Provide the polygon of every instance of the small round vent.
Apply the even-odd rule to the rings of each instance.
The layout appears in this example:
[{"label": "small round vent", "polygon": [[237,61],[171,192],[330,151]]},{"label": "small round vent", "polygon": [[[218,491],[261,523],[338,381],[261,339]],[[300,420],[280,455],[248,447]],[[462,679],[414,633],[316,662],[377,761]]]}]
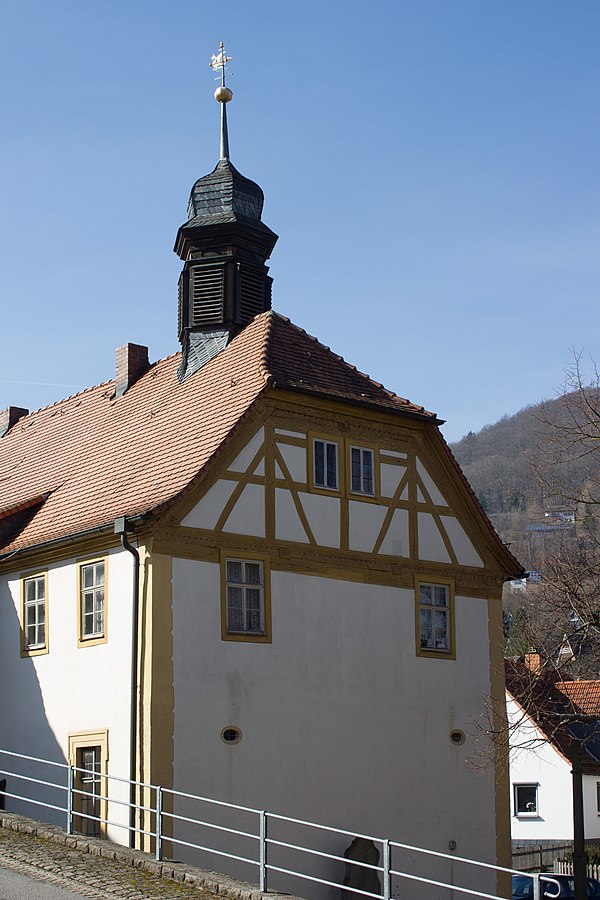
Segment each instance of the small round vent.
[{"label": "small round vent", "polygon": [[227,726],[222,730],[221,734],[221,738],[225,743],[229,744],[233,744],[237,743],[241,740],[242,734],[239,728],[232,726]]},{"label": "small round vent", "polygon": [[461,745],[465,742],[466,738],[465,734],[462,730],[456,729],[451,731],[449,735],[451,743],[457,746]]}]

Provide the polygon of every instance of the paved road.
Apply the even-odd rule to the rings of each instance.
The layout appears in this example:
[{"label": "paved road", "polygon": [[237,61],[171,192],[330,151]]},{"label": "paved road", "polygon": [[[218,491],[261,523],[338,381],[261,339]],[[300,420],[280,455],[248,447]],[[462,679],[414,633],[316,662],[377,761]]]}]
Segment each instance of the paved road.
[{"label": "paved road", "polygon": [[67,891],[40,880],[28,877],[0,867],[0,900],[87,900],[83,894]]},{"label": "paved road", "polygon": [[[120,900],[217,900],[214,895],[189,885],[179,884],[153,874],[147,871],[73,849],[32,835],[0,828],[0,900],[83,900],[104,900],[108,897]],[[49,890],[35,893],[35,883]],[[16,893],[27,889],[29,893]]]}]

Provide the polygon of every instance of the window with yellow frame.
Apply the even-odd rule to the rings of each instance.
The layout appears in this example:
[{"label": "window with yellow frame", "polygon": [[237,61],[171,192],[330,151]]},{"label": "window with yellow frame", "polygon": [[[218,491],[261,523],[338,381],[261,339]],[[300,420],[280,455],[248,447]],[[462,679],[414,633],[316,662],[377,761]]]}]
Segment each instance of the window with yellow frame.
[{"label": "window with yellow frame", "polygon": [[454,586],[452,580],[427,580],[417,579],[415,592],[416,608],[417,655],[455,659],[454,598]]},{"label": "window with yellow frame", "polygon": [[223,553],[221,560],[221,589],[222,639],[236,641],[271,642],[270,573],[268,557],[242,554],[233,552]]},{"label": "window with yellow frame", "polygon": [[79,561],[78,566],[78,640],[79,646],[101,643],[107,641],[107,608],[106,604],[107,570],[107,558]]},{"label": "window with yellow frame", "polygon": [[48,606],[47,571],[29,574],[23,577],[21,581],[21,656],[33,656],[48,653]]}]

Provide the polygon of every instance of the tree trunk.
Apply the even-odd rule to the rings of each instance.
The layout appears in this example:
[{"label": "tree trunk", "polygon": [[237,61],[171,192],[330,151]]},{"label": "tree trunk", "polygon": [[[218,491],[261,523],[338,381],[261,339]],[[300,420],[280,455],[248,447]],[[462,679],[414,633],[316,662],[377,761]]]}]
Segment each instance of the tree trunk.
[{"label": "tree trunk", "polygon": [[572,764],[573,792],[573,823],[574,827],[573,852],[574,894],[574,900],[587,900],[587,869],[585,851],[584,815],[583,802],[583,777],[581,755],[581,748],[576,748],[573,755]]}]

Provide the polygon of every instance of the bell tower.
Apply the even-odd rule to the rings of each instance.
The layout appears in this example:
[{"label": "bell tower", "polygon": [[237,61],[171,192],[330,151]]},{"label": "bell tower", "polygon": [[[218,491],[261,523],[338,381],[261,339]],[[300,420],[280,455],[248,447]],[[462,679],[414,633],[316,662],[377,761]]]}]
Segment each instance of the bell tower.
[{"label": "bell tower", "polygon": [[271,280],[266,263],[278,238],[261,220],[264,198],[261,188],[238,172],[230,161],[227,119],[227,105],[234,95],[224,82],[229,59],[221,42],[219,52],[212,56],[211,67],[220,74],[221,83],[215,92],[215,98],[221,105],[220,158],[216,168],[193,185],[188,205],[188,220],[178,231],[174,249],[184,263],[179,282],[179,337],[183,352],[179,376],[180,382],[196,371],[227,344],[233,335],[258,314],[271,308]]}]

